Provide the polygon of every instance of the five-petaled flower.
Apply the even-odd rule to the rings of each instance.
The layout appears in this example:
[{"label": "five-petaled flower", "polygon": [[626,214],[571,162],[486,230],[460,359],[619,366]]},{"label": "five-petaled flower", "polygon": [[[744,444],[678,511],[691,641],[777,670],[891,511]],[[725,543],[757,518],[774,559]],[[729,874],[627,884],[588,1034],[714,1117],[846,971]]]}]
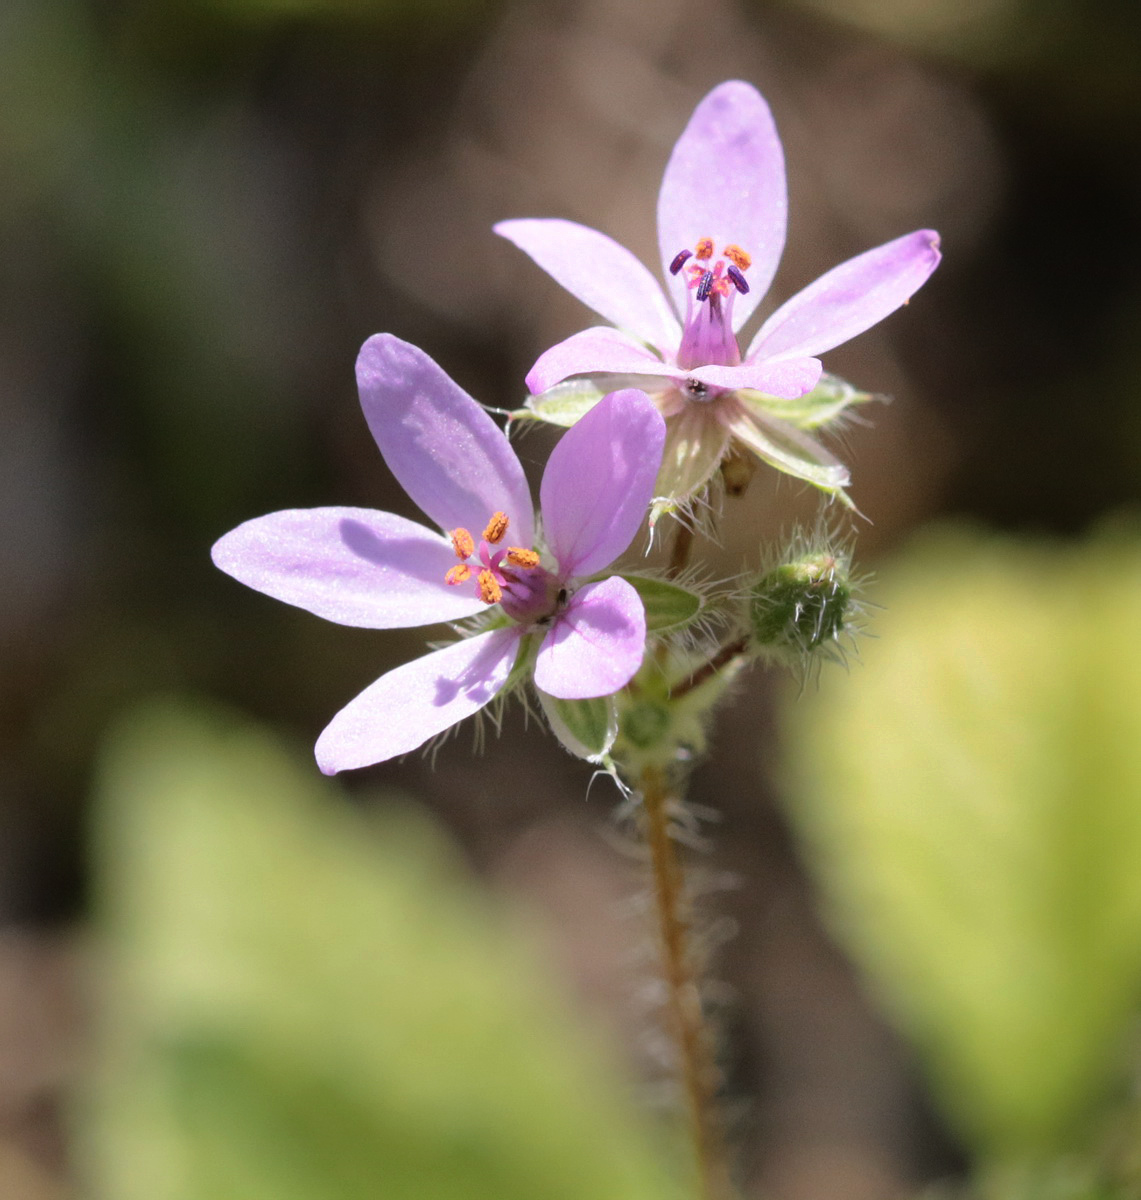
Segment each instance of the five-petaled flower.
[{"label": "five-petaled flower", "polygon": [[612,695],[628,682],[642,663],[646,637],[644,605],[632,585],[617,575],[591,581],[628,547],[644,518],[660,463],[665,433],[664,419],[641,391],[613,392],[562,438],[549,458],[539,493],[547,554],[535,550],[533,506],[521,464],[504,435],[487,414],[423,352],[389,334],[366,341],[357,361],[358,386],[367,423],[393,475],[443,533],[394,514],[342,507],[282,511],[247,522],[220,539],[212,550],[216,566],[254,589],[344,625],[393,629],[461,620],[500,606],[492,626],[384,674],[336,715],[316,743],[317,762],[325,773],[369,765],[408,752],[485,706],[506,686],[516,665],[527,665],[540,692],[564,701]]},{"label": "five-petaled flower", "polygon": [[[635,377],[669,422],[660,480],[658,511],[684,505],[703,490],[734,442],[773,465],[838,495],[849,481],[845,467],[805,431],[816,426],[811,404],[790,409],[807,414],[807,420],[784,419],[785,401],[811,394],[821,380],[819,355],[871,327],[907,301],[939,263],[938,236],[931,230],[919,230],[844,262],[789,299],[766,319],[742,356],[736,336],[770,287],[786,240],[787,193],[783,152],[768,105],[750,84],[730,80],[703,98],[674,148],[664,174],[658,204],[659,248],[669,299],[644,264],[608,236],[573,222],[557,219],[508,220],[494,226],[568,290],[617,328],[595,327],[576,334],[540,355],[526,381],[536,396],[575,376],[594,375],[604,391],[608,376]],[[834,408],[839,381],[824,377],[820,406]],[[557,423],[568,423],[563,405]]]}]

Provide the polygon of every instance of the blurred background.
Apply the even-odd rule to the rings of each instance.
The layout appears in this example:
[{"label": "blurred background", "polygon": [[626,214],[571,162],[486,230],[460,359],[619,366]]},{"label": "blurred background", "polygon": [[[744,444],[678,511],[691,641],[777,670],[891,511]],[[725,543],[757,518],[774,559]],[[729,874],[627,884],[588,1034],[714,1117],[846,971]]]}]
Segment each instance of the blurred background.
[{"label": "blurred background", "polygon": [[[3,0],[0,4],[0,1002],[0,1196],[36,1200],[78,1195],[70,1099],[90,1057],[93,983],[100,957],[86,939],[101,866],[90,835],[95,767],[110,729],[157,694],[208,698],[265,725],[303,756],[330,715],[377,675],[418,652],[422,635],[339,629],[243,589],[210,566],[210,543],[244,519],[280,508],[342,503],[412,513],[369,439],[356,399],[352,362],[366,336],[387,330],[421,346],[484,404],[517,407],[525,373],[541,349],[584,326],[585,311],[489,228],[506,216],[565,216],[606,231],[654,265],[657,184],[670,149],[698,98],[727,77],[752,81],[770,101],[786,148],[790,188],[789,244],[766,311],[842,259],[920,226],[941,231],[945,262],[908,308],[826,360],[827,369],[888,398],[841,438],[861,511],[857,561],[923,605],[954,592],[982,621],[1011,619],[1015,643],[1039,605],[1080,579],[1087,590],[1023,649],[1027,655],[1098,617],[1113,651],[1095,676],[1118,712],[1136,705],[1137,541],[1127,530],[1141,466],[1141,7],[1126,0],[330,0]],[[691,798],[722,813],[705,866],[737,881],[714,901],[737,931],[720,952],[733,1126],[747,1186],[777,1200],[891,1197],[966,1175],[998,1137],[964,1119],[979,1082],[917,1012],[935,984],[868,944],[882,910],[859,906],[876,879],[845,882],[826,834],[836,816],[795,798],[836,796],[837,812],[867,813],[813,766],[845,737],[779,676],[754,670],[723,714]],[[643,936],[622,907],[633,891],[630,861],[604,834],[614,795],[552,741],[515,712],[477,760],[465,729],[435,757],[382,766],[341,781],[354,808],[377,809],[396,793],[424,805],[495,895],[534,924],[572,1002],[603,1026],[629,1079],[656,1077],[630,972]],[[800,487],[763,470],[724,523],[715,569],[734,573],[816,506]],[[1114,1001],[1098,1015],[1101,1048],[1123,1037],[1141,990],[1133,958],[1141,910],[1113,893],[1120,937],[1104,944]],[[1128,848],[1119,870],[1132,880],[1131,766],[1104,786],[1075,776],[1075,805],[1109,795],[1104,847]],[[1130,1088],[1126,1071],[1093,1073],[1034,1127],[1038,1139]],[[910,548],[918,530],[949,518],[989,532],[976,538]],[[1006,604],[979,589],[1013,560],[1020,573]],[[1121,539],[1102,555],[1073,547],[1110,521]],[[551,443],[540,432],[521,443],[529,469],[541,467]],[[976,657],[969,626],[944,661]],[[951,722],[929,740],[970,742]],[[915,629],[917,654],[945,626]],[[1110,870],[1092,850],[1082,880]]]}]

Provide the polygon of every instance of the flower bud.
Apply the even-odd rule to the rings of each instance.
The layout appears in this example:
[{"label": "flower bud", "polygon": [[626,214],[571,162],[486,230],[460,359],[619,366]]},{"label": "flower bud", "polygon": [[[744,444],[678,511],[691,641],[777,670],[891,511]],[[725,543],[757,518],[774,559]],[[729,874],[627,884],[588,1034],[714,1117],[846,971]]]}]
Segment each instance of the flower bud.
[{"label": "flower bud", "polygon": [[750,589],[748,612],[754,643],[758,648],[807,654],[838,639],[853,611],[852,590],[847,557],[821,551],[804,554],[765,573]]},{"label": "flower bud", "polygon": [[721,475],[726,494],[733,497],[740,497],[745,494],[760,461],[753,455],[732,447],[722,461],[720,467]]},{"label": "flower bud", "polygon": [[649,700],[640,700],[627,706],[622,714],[620,727],[622,736],[637,750],[648,750],[658,745],[665,740],[670,730],[672,717],[667,701]]}]

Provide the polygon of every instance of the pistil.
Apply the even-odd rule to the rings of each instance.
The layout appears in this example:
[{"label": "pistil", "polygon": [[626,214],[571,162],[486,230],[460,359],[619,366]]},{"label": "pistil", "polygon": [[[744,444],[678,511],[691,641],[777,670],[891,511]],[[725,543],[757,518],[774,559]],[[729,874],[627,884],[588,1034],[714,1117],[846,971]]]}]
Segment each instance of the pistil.
[{"label": "pistil", "polygon": [[[445,573],[445,582],[453,587],[469,582],[474,577],[476,595],[487,605],[502,603],[507,614],[519,620],[533,620],[547,612],[551,576],[540,567],[540,556],[534,549],[515,546],[502,546],[510,523],[506,513],[497,510],[489,519],[477,548],[473,534],[461,526],[449,534],[458,563]],[[476,555],[476,562],[470,561]]]},{"label": "pistil", "polygon": [[670,264],[670,273],[676,276],[685,268],[687,309],[681,342],[677,355],[677,364],[684,369],[707,365],[740,365],[741,354],[732,326],[733,303],[737,294],[747,294],[749,286],[744,274],[752,263],[749,254],[734,243],[724,246],[720,256],[714,262],[714,244],[711,238],[701,238],[691,252],[688,248],[679,251]]}]

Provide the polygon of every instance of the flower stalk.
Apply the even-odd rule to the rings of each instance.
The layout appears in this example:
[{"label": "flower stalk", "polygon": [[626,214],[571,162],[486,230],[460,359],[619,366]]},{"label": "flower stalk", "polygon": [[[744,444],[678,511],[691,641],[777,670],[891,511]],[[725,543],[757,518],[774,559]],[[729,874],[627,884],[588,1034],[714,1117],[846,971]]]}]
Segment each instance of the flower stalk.
[{"label": "flower stalk", "polygon": [[677,802],[660,767],[648,766],[643,770],[640,783],[642,835],[649,850],[663,979],[666,985],[666,1024],[677,1055],[676,1071],[683,1091],[693,1145],[700,1200],[731,1200],[735,1194],[730,1181],[724,1143],[716,1110],[716,1099],[720,1080],[711,1033],[706,1022],[700,992],[700,970],[695,958],[690,900],[686,888],[683,865],[671,831],[670,807]]}]

